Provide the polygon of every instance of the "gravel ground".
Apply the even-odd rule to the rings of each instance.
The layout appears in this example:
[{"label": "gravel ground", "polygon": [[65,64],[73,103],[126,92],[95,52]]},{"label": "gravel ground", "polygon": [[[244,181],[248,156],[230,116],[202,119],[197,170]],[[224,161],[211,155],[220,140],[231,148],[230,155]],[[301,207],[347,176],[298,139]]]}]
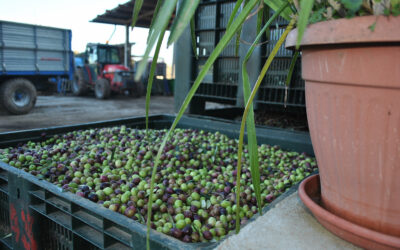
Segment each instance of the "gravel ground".
[{"label": "gravel ground", "polygon": [[[4,112],[0,113],[0,132],[23,130],[37,128],[43,128],[53,126],[69,125],[90,122],[137,116],[143,116],[145,113],[145,97],[135,98],[123,96],[112,96],[106,100],[99,100],[90,96],[85,97],[65,96],[39,96],[37,100],[35,108],[29,113],[25,115],[9,115]],[[173,96],[152,96],[150,104],[150,114],[170,114],[174,113],[174,100]]]}]

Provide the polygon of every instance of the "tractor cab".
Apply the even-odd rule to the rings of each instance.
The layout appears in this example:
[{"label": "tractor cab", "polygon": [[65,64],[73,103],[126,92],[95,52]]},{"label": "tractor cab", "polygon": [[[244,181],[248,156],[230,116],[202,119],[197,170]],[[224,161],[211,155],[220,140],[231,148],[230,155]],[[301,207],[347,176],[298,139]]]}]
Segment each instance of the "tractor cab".
[{"label": "tractor cab", "polygon": [[121,71],[129,71],[129,69],[123,66],[121,62],[119,51],[118,47],[110,45],[104,44],[96,44],[88,43],[85,54],[86,61],[91,68],[94,69],[94,74],[97,76],[93,79],[97,79],[97,77],[103,77],[107,78],[111,81],[112,75],[104,76],[109,73],[113,73]]},{"label": "tractor cab", "polygon": [[109,45],[105,44],[95,44],[89,43],[88,45],[87,43],[86,53],[86,57],[88,61],[88,63],[92,65],[95,64],[105,65],[108,64],[122,64],[120,59],[119,50],[116,46]]},{"label": "tractor cab", "polygon": [[[93,89],[95,93],[96,97],[103,99],[108,97],[111,92],[120,93],[125,93],[127,92],[134,95],[140,95],[142,91],[141,89],[140,83],[135,83],[133,73],[130,69],[121,64],[121,52],[119,47],[113,45],[88,43],[84,55],[84,59],[85,63],[83,67],[77,70],[78,73],[82,72],[82,81],[77,80],[76,83],[75,91],[79,96],[82,92],[81,89]],[[84,84],[79,84],[79,82],[84,82]],[[79,79],[79,74],[77,74],[77,75]]]}]

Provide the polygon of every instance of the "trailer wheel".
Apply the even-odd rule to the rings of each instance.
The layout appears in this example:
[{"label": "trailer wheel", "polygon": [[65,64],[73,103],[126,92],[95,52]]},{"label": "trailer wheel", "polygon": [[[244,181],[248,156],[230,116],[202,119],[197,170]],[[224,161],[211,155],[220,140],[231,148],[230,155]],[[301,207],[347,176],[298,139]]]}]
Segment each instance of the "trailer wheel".
[{"label": "trailer wheel", "polygon": [[86,94],[87,90],[85,83],[83,69],[79,68],[76,68],[74,75],[74,78],[72,82],[72,91],[74,95],[79,96]]},{"label": "trailer wheel", "polygon": [[21,78],[17,78],[6,81],[0,87],[0,103],[4,108],[7,111],[12,114],[19,115],[28,113],[34,106],[36,102],[37,93],[35,88],[33,84],[29,80]]},{"label": "trailer wheel", "polygon": [[110,87],[109,81],[105,79],[97,79],[95,85],[95,90],[94,90],[96,98],[101,99],[107,99],[110,95],[111,90]]}]

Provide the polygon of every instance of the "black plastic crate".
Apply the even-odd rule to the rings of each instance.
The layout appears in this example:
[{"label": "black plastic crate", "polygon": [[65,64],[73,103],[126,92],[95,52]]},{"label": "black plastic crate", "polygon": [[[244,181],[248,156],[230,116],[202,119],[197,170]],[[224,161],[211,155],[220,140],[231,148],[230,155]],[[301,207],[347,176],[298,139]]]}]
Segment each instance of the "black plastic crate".
[{"label": "black plastic crate", "polygon": [[[202,114],[205,110],[205,102],[209,101],[230,104],[242,107],[241,97],[242,87],[240,76],[241,65],[240,64],[240,57],[236,55],[236,38],[234,37],[223,51],[209,71],[195,94],[195,101],[191,103],[190,112]],[[305,107],[304,82],[301,78],[300,57],[296,64],[295,68],[285,102],[285,83],[293,54],[293,51],[285,49],[283,45],[279,50],[266,75],[263,81],[255,101],[257,107],[264,108],[269,106],[276,111],[284,111],[284,105],[295,108],[296,112],[301,112],[305,114]],[[216,0],[214,1],[201,1],[200,7],[196,14],[196,33],[198,45],[197,51],[199,55],[199,60],[192,56],[192,68],[191,85],[193,82],[214,48],[224,34],[229,19],[236,1],[222,0]],[[259,53],[261,60],[261,64],[253,63],[261,68],[288,24],[288,21],[279,16],[271,25],[260,46]],[[268,9],[269,17],[274,14],[274,10]],[[240,46],[249,46],[240,41]]]},{"label": "black plastic crate", "polygon": [[219,83],[223,83],[232,85],[236,85],[238,81],[239,77],[239,72],[238,74],[239,68],[239,61],[235,58],[220,58],[218,61],[216,66],[218,67],[218,73],[216,77],[216,82]]},{"label": "black plastic crate", "polygon": [[[214,65],[212,65],[206,75],[203,80],[204,83],[213,83],[214,79]],[[206,58],[199,58],[198,65],[197,63],[198,71],[200,71],[202,69],[206,61]]]},{"label": "black plastic crate", "polygon": [[206,5],[200,5],[198,8],[197,13],[198,13],[196,21],[196,30],[200,30],[215,29],[216,25],[216,20],[215,16],[216,10],[216,5],[214,4],[208,4]]},{"label": "black plastic crate", "polygon": [[[286,49],[283,44],[278,51],[267,72],[260,87],[256,102],[264,107],[271,104],[274,110],[285,110],[284,106],[295,107],[296,112],[300,112],[305,114],[305,89],[304,81],[301,77],[301,55],[298,57],[287,93],[285,90],[286,86],[285,83],[294,52]],[[263,67],[266,60],[281,36],[289,22],[280,16],[274,21],[273,21],[270,27],[261,49],[262,53],[261,57],[262,59],[261,67]],[[273,15],[274,11],[270,9],[269,12],[269,16]]]},{"label": "black plastic crate", "polygon": [[[285,94],[286,89],[283,87],[261,87],[258,94],[259,100],[256,102],[263,104],[270,104],[279,105],[283,107],[285,102],[287,106],[299,107],[301,108],[305,107],[305,96],[304,89],[289,88]],[[285,101],[285,96],[286,94],[286,103]]]},{"label": "black plastic crate", "polygon": [[196,97],[203,97],[207,99],[208,100],[214,100],[218,102],[218,100],[222,100],[234,102],[236,98],[237,90],[237,85],[224,84],[214,83],[202,83],[197,91]]},{"label": "black plastic crate", "polygon": [[197,33],[197,46],[198,44],[197,52],[200,57],[200,58],[209,56],[213,50],[215,46],[215,36],[214,32],[210,31],[200,31],[198,32]]},{"label": "black plastic crate", "polygon": [[0,229],[0,249],[12,249],[12,243],[10,219],[9,205],[8,182],[8,175],[6,170],[0,169],[0,222],[1,220]]},{"label": "black plastic crate", "polygon": [[226,1],[220,1],[218,16],[219,14],[219,20],[218,27],[221,28],[226,29],[227,26],[232,12],[236,3],[235,1],[228,1],[224,0]]},{"label": "black plastic crate", "polygon": [[[230,58],[235,59],[238,63],[238,59],[236,55],[236,38],[233,38],[221,53],[220,56],[222,58]],[[221,40],[221,39],[225,33],[225,30],[219,32],[219,40]]]},{"label": "black plastic crate", "polygon": [[[132,220],[128,220],[125,216],[111,211],[88,200],[68,192],[63,192],[61,188],[33,176],[21,170],[0,162],[0,178],[9,188],[8,196],[0,196],[2,204],[0,208],[2,219],[0,223],[2,227],[10,228],[7,223],[7,211],[15,211],[11,223],[11,229],[15,224],[14,230],[5,232],[12,235],[6,243],[3,237],[1,242],[5,247],[7,242],[9,248],[19,249],[24,247],[26,241],[39,249],[144,249],[146,244],[146,226]],[[45,137],[83,129],[124,125],[136,128],[145,128],[145,117],[123,119],[61,127],[2,133],[0,135],[0,148],[11,146],[15,146],[28,140],[39,141]],[[313,156],[313,151],[310,138],[308,133],[263,127],[257,129],[259,144],[279,145],[283,149],[306,153]],[[195,116],[188,117],[184,116],[177,127],[184,128],[200,129],[212,132],[221,132],[232,138],[237,138],[240,124],[220,119],[213,119]],[[220,242],[198,243],[184,243],[176,239],[152,230],[151,235],[151,249],[210,249],[216,247]],[[150,116],[150,127],[156,129],[168,128],[176,117],[167,115]],[[264,207],[264,213],[289,194],[298,189],[294,186],[268,206]],[[258,217],[254,216],[249,223]],[[9,210],[7,210],[7,201],[8,200]]]},{"label": "black plastic crate", "polygon": [[[285,105],[291,107],[295,107],[297,112],[305,113],[305,83],[301,76],[301,56],[298,57],[295,66],[287,92],[285,91],[286,87],[286,80],[294,52],[286,49],[283,44],[279,50],[276,56],[272,62],[261,84],[256,101],[257,104],[268,105],[272,105],[276,108],[274,109],[283,111],[285,109]],[[280,22],[280,26],[272,25],[269,34],[269,42],[263,45],[262,50],[262,62],[261,67],[263,66],[268,57],[279,38],[285,30],[284,22]],[[286,102],[285,99],[285,94],[286,96]]]},{"label": "black plastic crate", "polygon": [[[197,51],[199,55],[198,61],[193,56],[193,61],[192,84],[210,54],[224,34],[231,14],[235,5],[235,1],[229,0],[217,0],[215,1],[202,1],[196,13],[196,33],[198,45]],[[229,45],[224,49],[219,57],[207,74],[194,97],[200,97],[203,102],[195,105],[204,105],[204,101],[210,101],[236,104],[239,76],[239,58],[235,53],[235,39],[232,39]]]}]

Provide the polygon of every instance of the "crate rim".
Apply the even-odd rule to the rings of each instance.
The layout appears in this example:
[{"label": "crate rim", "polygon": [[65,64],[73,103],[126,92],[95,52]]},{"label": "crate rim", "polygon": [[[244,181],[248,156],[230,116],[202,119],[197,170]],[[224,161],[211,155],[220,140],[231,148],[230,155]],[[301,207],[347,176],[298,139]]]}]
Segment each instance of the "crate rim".
[{"label": "crate rim", "polygon": [[[1,144],[4,144],[2,140],[3,139],[9,136],[16,135],[24,135],[28,133],[41,133],[37,135],[44,133],[49,132],[57,132],[55,133],[50,133],[47,135],[56,135],[58,130],[68,129],[68,131],[73,131],[77,129],[81,130],[83,129],[100,128],[123,125],[127,122],[139,122],[145,118],[145,116],[134,116],[130,117],[121,118],[99,121],[92,122],[58,126],[54,126],[43,128],[26,129],[26,130],[0,132],[0,148],[2,148]],[[227,119],[209,116],[192,114],[184,114],[182,118],[178,124],[186,119],[197,119],[213,121],[218,122],[228,123],[233,126],[240,125],[240,122],[235,121]],[[256,125],[256,128],[262,129],[271,130],[275,132],[288,132],[295,135],[305,136],[309,135],[309,132],[301,131],[293,131],[276,127],[261,125]],[[149,116],[149,123],[156,121],[165,121],[169,122],[175,119],[176,115],[174,114],[154,114]],[[26,139],[23,141],[27,141],[30,139]],[[68,132],[63,131],[62,133]]]},{"label": "crate rim", "polygon": [[[6,171],[16,175],[68,201],[89,210],[105,219],[112,221],[128,230],[130,232],[134,232],[144,238],[146,238],[147,226],[133,220],[127,220],[126,216],[112,211],[96,203],[69,192],[63,192],[61,188],[45,180],[41,180],[30,174],[0,161],[0,168]],[[135,124],[144,124],[144,116],[138,116],[132,117],[102,121],[80,124],[42,128],[12,132],[8,132],[0,133],[0,140],[5,136],[17,135],[22,136],[34,132],[39,138],[41,133],[50,131],[49,135],[53,135],[76,130],[88,129],[98,127],[106,127],[126,124],[128,126]],[[192,243],[186,243],[152,229],[150,233],[151,240],[160,245],[172,249],[209,249],[217,247],[219,244],[236,233],[232,232],[218,242]],[[234,129],[225,127],[221,133],[231,132],[238,133],[239,123],[233,121],[220,118],[200,116],[201,115],[186,115],[182,117],[182,121],[199,120],[206,120],[229,124]],[[262,215],[274,207],[281,201],[298,190],[299,183],[298,183],[282,194],[270,204],[263,208]],[[296,135],[301,137],[305,137],[309,136],[307,132],[297,131],[288,131],[278,128],[263,128],[257,127],[262,130],[289,135]],[[175,115],[165,114],[149,115],[149,122],[166,122],[170,123],[175,119]],[[241,229],[249,225],[261,215],[257,214],[241,227]],[[204,130],[212,128],[205,126]],[[25,142],[30,139],[25,138]]]},{"label": "crate rim", "polygon": [[[74,203],[79,206],[89,210],[94,213],[123,227],[132,232],[133,231],[145,238],[146,236],[147,229],[146,225],[140,223],[133,220],[127,220],[127,217],[119,213],[110,210],[98,204],[70,192],[63,192],[62,189],[47,181],[38,179],[34,176],[19,169],[13,167],[1,161],[0,162],[0,168],[11,173],[23,178],[28,181],[44,189],[53,194],[65,199],[69,202]],[[186,243],[165,234],[159,232],[151,228],[150,233],[150,239],[153,241],[170,249],[208,249],[215,248],[224,241],[236,234],[233,231],[221,240],[217,242],[189,243]],[[297,183],[288,190],[283,193],[276,199],[262,209],[262,216],[287,197],[296,192],[300,184],[301,183]],[[243,225],[241,226],[241,230],[250,225],[250,224],[261,216],[257,213]],[[310,175],[310,176],[316,174],[316,172]]]}]

